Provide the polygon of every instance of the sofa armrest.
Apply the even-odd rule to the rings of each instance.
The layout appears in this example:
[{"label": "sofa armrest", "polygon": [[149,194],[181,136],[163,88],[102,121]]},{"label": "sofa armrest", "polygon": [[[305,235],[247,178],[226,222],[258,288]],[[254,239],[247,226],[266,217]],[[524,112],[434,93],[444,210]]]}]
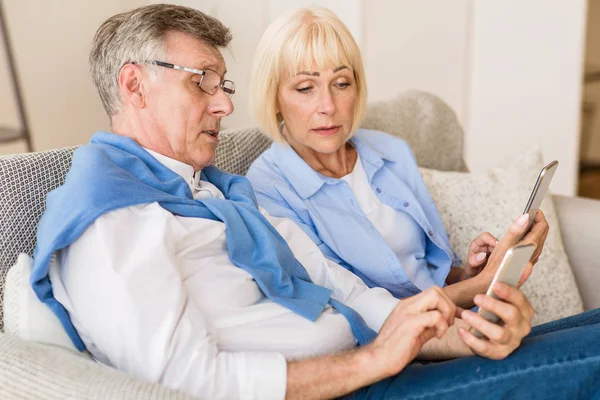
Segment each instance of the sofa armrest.
[{"label": "sofa armrest", "polygon": [[565,247],[583,302],[585,310],[600,308],[600,259],[600,201],[578,197],[555,196],[553,197],[559,219],[562,237]]},{"label": "sofa armrest", "polygon": [[192,398],[182,393],[168,389],[160,385],[143,381],[124,373],[70,353],[66,350],[20,339],[0,332],[0,399],[62,399],[66,398],[105,399],[153,399],[186,400]]}]

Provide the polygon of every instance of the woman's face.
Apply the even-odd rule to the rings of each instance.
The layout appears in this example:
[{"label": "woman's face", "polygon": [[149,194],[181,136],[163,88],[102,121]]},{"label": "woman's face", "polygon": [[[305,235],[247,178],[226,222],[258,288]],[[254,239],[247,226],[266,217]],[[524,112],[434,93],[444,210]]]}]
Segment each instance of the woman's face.
[{"label": "woman's face", "polygon": [[284,138],[297,150],[304,148],[311,149],[318,153],[330,154],[336,152],[347,140],[353,122],[355,105],[358,96],[356,83],[353,72],[349,67],[341,66],[333,69],[302,71],[293,76],[289,75],[282,77],[277,92],[277,107],[285,123]]}]

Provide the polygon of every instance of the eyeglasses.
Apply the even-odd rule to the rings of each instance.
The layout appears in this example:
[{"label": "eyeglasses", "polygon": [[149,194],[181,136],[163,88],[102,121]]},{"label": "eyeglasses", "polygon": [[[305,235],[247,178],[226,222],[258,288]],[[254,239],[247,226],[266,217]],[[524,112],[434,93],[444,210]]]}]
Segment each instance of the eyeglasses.
[{"label": "eyeglasses", "polygon": [[210,69],[200,70],[181,66],[156,60],[148,61],[146,63],[168,68],[189,72],[194,74],[201,75],[201,80],[197,83],[201,90],[210,95],[214,95],[220,87],[226,94],[230,99],[235,92],[235,84],[230,80],[222,80],[221,76],[217,72]]}]

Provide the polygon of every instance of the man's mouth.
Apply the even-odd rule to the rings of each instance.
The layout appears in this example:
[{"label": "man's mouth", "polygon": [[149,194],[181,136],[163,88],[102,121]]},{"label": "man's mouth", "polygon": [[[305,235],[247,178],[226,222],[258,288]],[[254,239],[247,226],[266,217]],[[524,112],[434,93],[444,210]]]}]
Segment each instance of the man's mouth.
[{"label": "man's mouth", "polygon": [[202,132],[205,133],[206,133],[215,138],[217,138],[218,134],[219,134],[219,130],[215,129],[211,129],[213,130],[206,130]]}]

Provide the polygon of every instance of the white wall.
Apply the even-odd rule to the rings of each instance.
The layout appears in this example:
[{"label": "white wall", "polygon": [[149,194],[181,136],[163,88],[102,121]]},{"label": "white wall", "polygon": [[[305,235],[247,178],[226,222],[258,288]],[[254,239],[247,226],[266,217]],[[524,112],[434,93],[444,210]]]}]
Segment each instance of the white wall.
[{"label": "white wall", "polygon": [[466,81],[468,70],[468,44],[470,0],[386,0],[370,1],[364,0],[363,31],[363,53],[369,87],[369,99],[373,101],[386,100],[405,90],[414,89],[429,91],[437,95],[449,103],[464,124],[466,117]]},{"label": "white wall", "polygon": [[[147,0],[105,0],[96,2],[75,0],[13,0],[4,2],[7,24],[10,31],[17,66],[20,77],[25,106],[29,117],[34,150],[40,150],[85,143],[96,130],[107,129],[109,124],[98,97],[89,77],[87,59],[92,38],[99,25],[109,16],[147,3]],[[8,104],[2,94],[0,98],[2,109]],[[16,115],[5,109],[2,118],[6,115]]]},{"label": "white wall", "polygon": [[[371,101],[387,99],[407,89],[428,90],[446,100],[455,111],[466,130],[466,159],[472,170],[487,168],[522,148],[537,142],[542,144],[546,159],[559,159],[561,164],[552,186],[554,193],[575,194],[577,175],[582,60],[585,23],[586,0],[452,0],[169,0],[181,4],[195,7],[219,18],[233,30],[232,52],[226,54],[230,78],[236,82],[238,93],[234,97],[235,113],[224,120],[223,127],[240,127],[254,124],[250,115],[248,86],[254,50],[265,28],[277,15],[289,9],[312,4],[327,6],[339,15],[354,34],[363,52]],[[12,0],[5,3],[13,38],[36,150],[84,143],[95,130],[105,128],[109,125],[88,75],[87,56],[90,41],[100,22],[114,13],[158,0],[111,0],[100,2],[84,2],[77,0]],[[15,114],[6,107],[5,93],[0,89],[1,118]]]},{"label": "white wall", "polygon": [[575,193],[577,184],[580,108],[586,4],[585,0],[504,0],[500,1],[474,1],[473,6],[472,65],[469,98],[469,113],[467,127],[467,160],[472,170],[493,166],[499,161],[535,143],[541,143],[545,160],[559,159],[560,164],[551,187],[553,192],[570,195]]}]

